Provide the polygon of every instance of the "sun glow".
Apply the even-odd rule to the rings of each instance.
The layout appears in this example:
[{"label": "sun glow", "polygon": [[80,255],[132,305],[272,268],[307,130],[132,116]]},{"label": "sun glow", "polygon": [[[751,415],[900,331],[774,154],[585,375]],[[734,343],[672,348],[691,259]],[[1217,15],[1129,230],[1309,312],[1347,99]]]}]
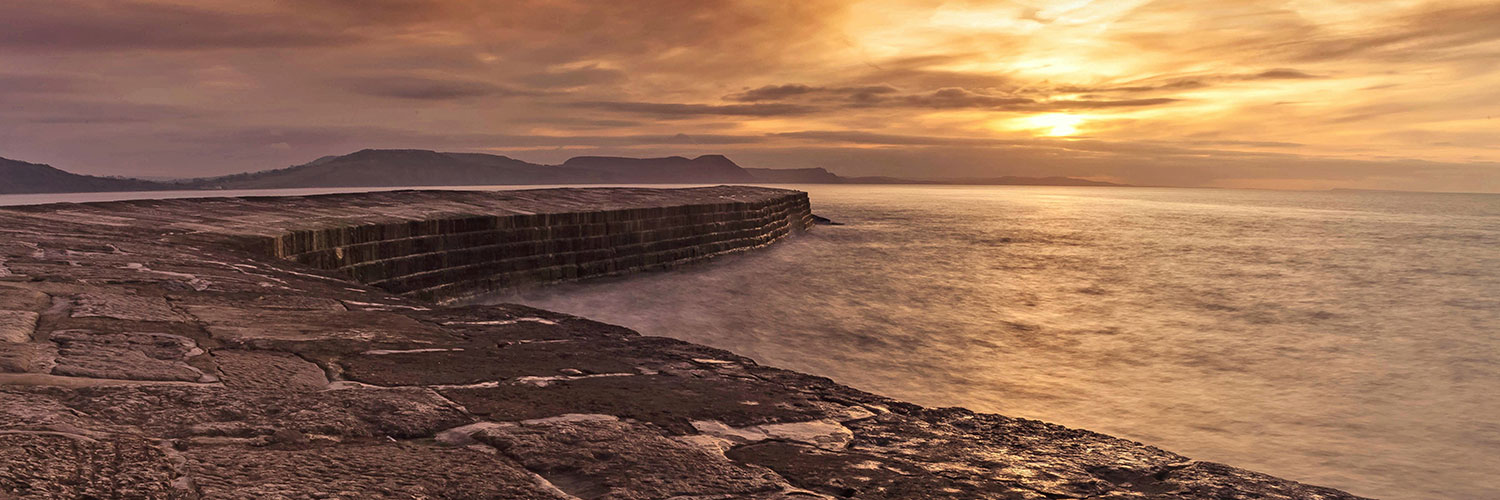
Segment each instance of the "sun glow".
[{"label": "sun glow", "polygon": [[1038,132],[1042,135],[1057,137],[1070,136],[1078,133],[1078,126],[1087,121],[1083,116],[1061,113],[1050,113],[1027,117],[1020,120],[1024,128]]}]

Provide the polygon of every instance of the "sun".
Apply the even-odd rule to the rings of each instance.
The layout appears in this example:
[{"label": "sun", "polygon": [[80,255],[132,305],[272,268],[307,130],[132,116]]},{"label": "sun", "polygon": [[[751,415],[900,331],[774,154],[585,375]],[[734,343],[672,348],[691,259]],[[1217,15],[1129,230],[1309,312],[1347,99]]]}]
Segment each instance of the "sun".
[{"label": "sun", "polygon": [[1040,131],[1044,135],[1054,137],[1061,137],[1074,135],[1078,133],[1078,126],[1086,121],[1085,117],[1063,113],[1051,113],[1027,117],[1021,120],[1025,124],[1026,128]]}]

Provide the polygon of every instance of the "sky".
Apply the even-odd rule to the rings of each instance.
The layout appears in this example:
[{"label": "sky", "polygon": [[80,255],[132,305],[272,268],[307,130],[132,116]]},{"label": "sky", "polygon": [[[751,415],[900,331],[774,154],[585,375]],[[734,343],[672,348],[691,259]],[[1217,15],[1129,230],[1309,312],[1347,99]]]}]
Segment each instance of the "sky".
[{"label": "sky", "polygon": [[580,155],[647,156],[725,154],[748,168],[825,168],[845,176],[884,175],[922,178],[1061,175],[1134,184],[1295,189],[1354,188],[1500,192],[1500,1],[1204,0],[1038,1],[819,0],[483,1],[457,0],[8,0],[0,4],[0,157],[46,163],[78,173],[158,177],[206,176],[283,167],[366,148],[411,148],[494,153],[545,164]]}]

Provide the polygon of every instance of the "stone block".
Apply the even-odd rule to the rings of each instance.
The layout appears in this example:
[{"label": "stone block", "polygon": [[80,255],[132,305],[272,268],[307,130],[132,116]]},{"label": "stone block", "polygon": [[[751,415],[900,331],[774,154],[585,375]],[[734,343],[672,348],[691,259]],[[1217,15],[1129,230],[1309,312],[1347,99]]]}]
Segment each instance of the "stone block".
[{"label": "stone block", "polygon": [[22,343],[30,341],[37,325],[38,314],[30,311],[0,310],[0,343]]},{"label": "stone block", "polygon": [[174,310],[164,298],[112,293],[86,293],[74,297],[74,306],[71,316],[75,318],[92,317],[105,317],[131,321],[160,322],[178,322],[189,321],[189,318]]},{"label": "stone block", "polygon": [[716,450],[664,436],[651,426],[620,421],[609,415],[565,415],[560,417],[486,427],[472,435],[475,440],[495,447],[573,497],[639,500],[689,496],[714,498],[781,491],[789,486],[768,470],[731,461]]}]

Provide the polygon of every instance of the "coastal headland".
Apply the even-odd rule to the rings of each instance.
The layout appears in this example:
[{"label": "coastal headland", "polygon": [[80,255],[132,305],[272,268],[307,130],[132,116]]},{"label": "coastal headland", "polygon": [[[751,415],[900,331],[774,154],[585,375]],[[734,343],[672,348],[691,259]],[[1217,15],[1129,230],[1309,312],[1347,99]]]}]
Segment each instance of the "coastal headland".
[{"label": "coastal headland", "polygon": [[1195,498],[1352,499],[1353,495],[1178,455],[1140,443],[1045,423],[953,408],[925,408],[845,387],[825,378],[764,366],[732,353],[521,305],[452,306],[465,297],[495,289],[665,268],[771,244],[809,228],[814,219],[805,192],[721,185],[696,189],[560,189],[493,192],[412,191],[295,197],[154,200],[0,208],[0,498],[276,498],[773,499],[808,498],[925,499]]}]

